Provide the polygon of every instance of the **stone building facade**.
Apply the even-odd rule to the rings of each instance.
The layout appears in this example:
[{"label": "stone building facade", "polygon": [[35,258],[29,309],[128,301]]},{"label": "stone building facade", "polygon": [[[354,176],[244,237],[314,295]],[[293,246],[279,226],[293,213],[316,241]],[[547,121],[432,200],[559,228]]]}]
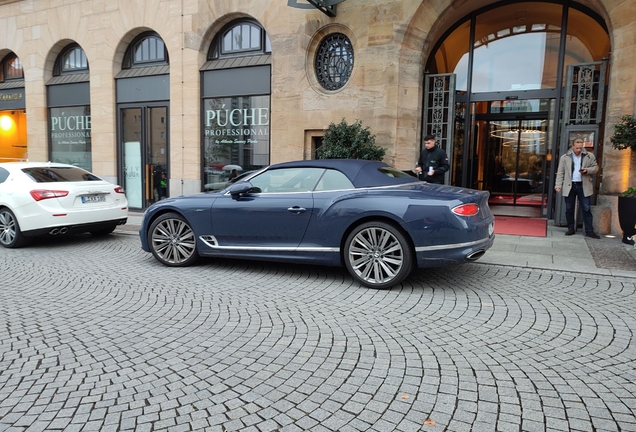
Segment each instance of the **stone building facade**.
[{"label": "stone building facade", "polygon": [[[635,112],[636,0],[598,0],[526,2],[482,0],[345,0],[336,5],[334,13],[325,13],[304,0],[0,0],[0,57],[5,71],[0,79],[0,114],[12,119],[17,134],[0,131],[0,160],[53,160],[63,146],[84,145],[88,167],[98,175],[137,191],[142,197],[130,207],[144,208],[156,199],[157,176],[146,168],[160,166],[167,177],[168,196],[201,191],[216,181],[222,181],[228,167],[235,165],[244,170],[282,161],[313,158],[323,130],[332,122],[361,120],[376,136],[376,144],[387,148],[385,161],[404,171],[414,167],[425,135],[434,130],[454,163],[448,184],[486,189],[518,206],[522,197],[539,194],[541,216],[559,220],[560,198],[552,190],[558,155],[567,149],[567,135],[584,131],[603,168],[597,180],[598,206],[613,206],[611,197],[636,184],[636,160],[630,151],[613,151],[608,140],[620,116]],[[509,65],[502,64],[502,53],[478,66],[481,57],[504,46],[506,38],[523,32],[530,41],[533,32],[541,35],[543,78],[498,87],[499,71],[511,68],[519,75],[525,44],[508,51]],[[336,59],[352,62],[336,89],[324,88],[330,72],[317,72],[317,57],[330,49],[324,43],[332,34],[343,35],[346,51],[337,51]],[[566,97],[574,99],[584,70],[599,78],[591,102],[583,97],[583,127],[566,130],[565,124],[577,125],[578,114],[569,121],[559,108]],[[494,181],[494,164],[505,152],[517,165],[508,167],[508,187]],[[435,94],[434,76],[452,76],[450,92]],[[238,140],[220,126],[241,123]],[[436,97],[452,96],[450,105],[436,111]],[[530,163],[541,165],[541,178],[530,178]],[[55,134],[60,124],[72,131],[83,127],[83,133]],[[238,50],[223,44],[234,37]],[[617,231],[610,223],[599,231]],[[138,172],[130,174],[130,164],[138,166]],[[527,123],[510,126],[518,118]],[[592,103],[593,116],[585,113]],[[11,75],[21,67],[22,76]],[[532,147],[532,155],[520,149]]]}]

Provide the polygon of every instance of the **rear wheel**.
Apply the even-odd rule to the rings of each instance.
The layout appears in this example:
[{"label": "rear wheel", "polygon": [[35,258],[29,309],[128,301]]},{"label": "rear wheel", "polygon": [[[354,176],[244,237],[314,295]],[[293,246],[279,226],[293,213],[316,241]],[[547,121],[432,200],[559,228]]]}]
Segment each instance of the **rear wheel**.
[{"label": "rear wheel", "polygon": [[399,283],[411,273],[413,262],[412,252],[408,241],[401,231],[392,225],[381,221],[371,221],[363,224],[355,228],[348,237],[345,244],[345,265],[352,276],[364,286],[380,289],[389,288]]},{"label": "rear wheel", "polygon": [[25,243],[25,238],[22,233],[15,215],[7,208],[2,208],[0,211],[0,244],[6,248],[17,248],[21,246]]},{"label": "rear wheel", "polygon": [[167,213],[157,218],[151,225],[148,235],[148,243],[151,251],[155,258],[163,264],[168,266],[183,267],[188,266],[196,262],[199,256],[197,251],[195,234],[187,220],[177,213]]}]

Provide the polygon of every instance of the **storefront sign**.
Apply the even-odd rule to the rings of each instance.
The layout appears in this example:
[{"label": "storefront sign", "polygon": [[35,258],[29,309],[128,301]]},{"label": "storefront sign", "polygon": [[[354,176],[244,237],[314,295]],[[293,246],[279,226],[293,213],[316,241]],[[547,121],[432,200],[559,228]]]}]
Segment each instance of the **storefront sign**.
[{"label": "storefront sign", "polygon": [[22,93],[8,93],[10,94],[4,93],[0,93],[0,102],[6,102],[11,101],[11,102],[24,99]]},{"label": "storefront sign", "polygon": [[76,131],[80,130],[85,131],[90,131],[91,124],[91,119],[90,115],[66,115],[63,111],[60,116],[51,118],[53,132],[60,131]]},{"label": "storefront sign", "polygon": [[245,96],[212,98],[204,99],[203,125],[204,129],[204,168],[208,168],[214,165],[233,164],[252,166],[266,165],[269,161],[270,109],[270,95],[261,96]]},{"label": "storefront sign", "polygon": [[78,107],[51,108],[49,121],[51,129],[50,130],[52,157],[53,161],[72,164],[91,171],[91,120],[90,109],[88,106]]},{"label": "storefront sign", "polygon": [[70,107],[68,108],[52,108],[50,112],[51,136],[54,142],[59,145],[80,145],[85,146],[91,137],[91,118],[88,107]]},{"label": "storefront sign", "polygon": [[0,109],[4,110],[17,109],[25,109],[25,103],[24,88],[12,88],[8,89],[0,90]]},{"label": "storefront sign", "polygon": [[250,142],[257,142],[257,138],[249,138],[253,137],[269,135],[269,107],[257,108],[227,109],[223,103],[220,108],[215,110],[211,109],[206,110],[206,114],[205,137],[213,137],[222,138],[223,142],[236,144]]}]

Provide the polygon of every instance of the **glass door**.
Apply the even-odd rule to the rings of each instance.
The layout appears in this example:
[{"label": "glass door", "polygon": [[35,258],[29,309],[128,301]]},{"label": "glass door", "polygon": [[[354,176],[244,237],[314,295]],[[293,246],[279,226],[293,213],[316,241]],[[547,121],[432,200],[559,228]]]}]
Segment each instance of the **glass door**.
[{"label": "glass door", "polygon": [[143,106],[139,107],[121,108],[120,112],[121,136],[121,160],[123,184],[130,208],[142,209],[159,200],[167,197],[169,189],[168,176],[167,106]]},{"label": "glass door", "polygon": [[493,120],[484,122],[489,142],[487,151],[489,156],[486,163],[484,180],[485,188],[491,192],[491,203],[501,205],[520,205],[544,207],[546,203],[545,188],[547,124],[547,119],[535,120]]}]

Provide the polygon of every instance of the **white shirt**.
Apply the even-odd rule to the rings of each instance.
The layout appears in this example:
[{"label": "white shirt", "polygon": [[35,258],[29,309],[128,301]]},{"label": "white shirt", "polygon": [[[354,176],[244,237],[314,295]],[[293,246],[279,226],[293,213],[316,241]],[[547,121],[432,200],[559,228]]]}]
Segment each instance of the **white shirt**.
[{"label": "white shirt", "polygon": [[580,182],[582,181],[582,177],[580,172],[579,171],[581,168],[581,164],[582,158],[581,153],[578,157],[574,154],[572,154],[573,162],[574,166],[574,170],[572,174],[572,181],[575,182]]}]

